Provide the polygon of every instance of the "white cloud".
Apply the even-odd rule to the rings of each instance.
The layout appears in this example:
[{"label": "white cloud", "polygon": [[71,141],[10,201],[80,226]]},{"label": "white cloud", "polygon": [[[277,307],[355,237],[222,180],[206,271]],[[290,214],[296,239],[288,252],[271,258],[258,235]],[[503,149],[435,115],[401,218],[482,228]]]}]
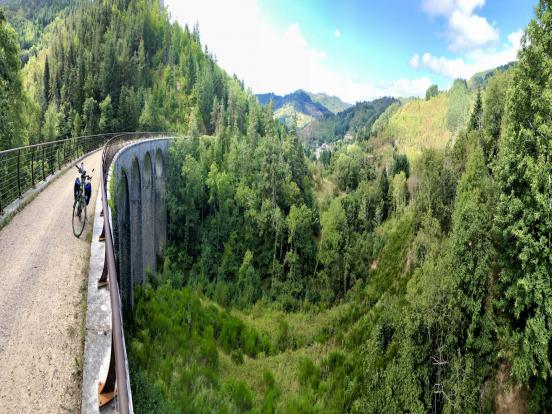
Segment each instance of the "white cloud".
[{"label": "white cloud", "polygon": [[334,36],[337,38],[341,38],[342,35],[340,30],[336,28],[334,32]]},{"label": "white cloud", "polygon": [[485,4],[485,0],[422,0],[422,9],[428,13],[431,17],[442,16],[447,20],[447,36],[449,44],[449,48],[453,51],[469,51],[496,43],[499,39],[499,30],[488,22],[487,19],[474,13],[476,9],[481,7]]},{"label": "white cloud", "polygon": [[413,69],[418,70],[420,67],[420,57],[418,53],[415,53],[409,61],[409,64]]},{"label": "white cloud", "polygon": [[477,49],[467,53],[466,58],[461,58],[451,59],[444,57],[436,57],[427,52],[420,58],[419,54],[414,54],[410,61],[410,65],[415,69],[426,68],[431,72],[451,79],[460,78],[468,79],[475,73],[493,68],[513,61],[517,59],[517,54],[521,46],[521,38],[524,32],[520,30],[512,33],[508,37],[509,43],[503,46],[499,49],[494,48],[490,49]]},{"label": "white cloud", "polygon": [[[327,53],[311,46],[303,34],[298,23],[293,24],[284,31],[277,31],[264,16],[256,0],[229,0],[225,1],[211,0],[194,1],[164,0],[173,18],[183,26],[187,24],[191,29],[195,22],[199,23],[201,40],[216,55],[218,63],[231,74],[236,74],[256,93],[271,91],[281,95],[300,89],[336,95],[349,102],[372,99],[383,96],[422,96],[431,82],[427,77],[412,80],[406,79],[376,83],[363,80],[354,80],[342,73],[336,72],[327,66]],[[336,28],[334,35],[341,34]]]},{"label": "white cloud", "polygon": [[450,15],[456,10],[458,10],[465,14],[472,14],[475,9],[483,6],[486,0],[423,0],[422,7],[426,12],[432,16],[443,15],[445,16]]}]

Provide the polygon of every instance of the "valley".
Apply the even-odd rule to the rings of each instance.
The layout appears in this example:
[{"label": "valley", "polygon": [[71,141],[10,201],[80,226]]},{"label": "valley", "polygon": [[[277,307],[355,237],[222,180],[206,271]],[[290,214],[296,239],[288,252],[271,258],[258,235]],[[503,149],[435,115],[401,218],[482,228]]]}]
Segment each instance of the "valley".
[{"label": "valley", "polygon": [[[133,292],[133,300],[123,310],[123,324],[133,408],[136,413],[286,413],[513,412],[536,413],[552,411],[552,303],[550,241],[552,222],[550,72],[552,6],[543,0],[536,7],[515,62],[450,81],[447,89],[430,82],[422,94],[379,95],[350,104],[335,96],[300,89],[283,96],[272,93],[254,94],[242,79],[228,72],[204,40],[200,25],[180,25],[164,1],[0,0],[0,197],[7,194],[5,177],[30,173],[15,163],[1,162],[2,150],[99,134],[138,131],[160,132],[171,138],[166,164],[155,160],[155,174],[164,174],[168,241]],[[153,191],[147,176],[137,192]],[[108,204],[114,217],[127,206]],[[116,250],[118,277],[125,269]],[[109,192],[122,195],[124,189],[115,186]],[[341,41],[342,32],[334,32],[333,42]],[[142,201],[133,195],[132,208]]]}]

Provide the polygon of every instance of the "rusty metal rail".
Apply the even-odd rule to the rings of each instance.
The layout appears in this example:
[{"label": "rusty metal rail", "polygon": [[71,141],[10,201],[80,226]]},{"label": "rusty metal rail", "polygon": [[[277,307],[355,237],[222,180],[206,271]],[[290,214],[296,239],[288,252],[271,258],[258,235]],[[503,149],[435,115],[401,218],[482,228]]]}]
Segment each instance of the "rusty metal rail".
[{"label": "rusty metal rail", "polygon": [[106,380],[99,384],[99,390],[98,399],[100,408],[106,405],[117,396],[119,412],[123,414],[133,413],[132,400],[128,368],[126,361],[126,352],[123,329],[122,310],[117,274],[113,233],[113,229],[107,195],[107,182],[112,161],[119,150],[135,141],[163,136],[167,133],[125,133],[114,136],[105,144],[102,157],[101,178],[101,190],[104,225],[102,236],[105,240],[105,252],[104,269],[98,284],[99,288],[107,283],[109,287],[112,316],[112,340],[110,362]]},{"label": "rusty metal rail", "polygon": [[0,217],[4,212],[5,208],[18,199],[22,198],[24,194],[35,186],[80,157],[92,151],[100,148],[109,140],[119,134],[110,133],[104,134],[71,138],[32,145],[0,151]]}]

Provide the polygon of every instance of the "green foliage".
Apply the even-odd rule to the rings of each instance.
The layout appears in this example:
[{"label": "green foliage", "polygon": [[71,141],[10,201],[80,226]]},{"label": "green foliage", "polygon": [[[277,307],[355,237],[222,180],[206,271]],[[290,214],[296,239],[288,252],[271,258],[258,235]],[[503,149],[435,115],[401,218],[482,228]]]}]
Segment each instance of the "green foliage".
[{"label": "green foliage", "polygon": [[464,127],[469,117],[470,103],[470,96],[466,81],[462,79],[456,79],[454,82],[449,92],[449,99],[447,111],[447,128],[453,133],[457,132]]},{"label": "green foliage", "polygon": [[375,100],[371,102],[361,102],[335,115],[331,114],[319,120],[315,120],[300,132],[302,138],[313,144],[316,143],[333,142],[343,138],[349,133],[355,139],[367,139],[370,135],[371,129],[373,124],[390,105],[397,103],[395,98],[386,97]]},{"label": "green foliage", "polygon": [[383,118],[373,127],[374,141],[380,145],[387,144],[383,149],[388,145],[401,153],[406,154],[411,162],[415,161],[421,154],[424,149],[434,149],[443,150],[449,144],[453,134],[449,130],[447,123],[448,108],[453,95],[449,92],[440,94],[429,100],[413,99],[405,100],[399,105],[390,107],[389,112],[382,114]]},{"label": "green foliage", "polygon": [[53,141],[57,139],[59,135],[59,126],[58,109],[53,101],[48,107],[48,109],[45,114],[43,127],[42,134],[44,141]]},{"label": "green foliage", "polygon": [[417,204],[418,211],[423,214],[428,213],[438,220],[442,229],[446,232],[450,226],[451,216],[454,203],[455,184],[452,172],[447,165],[444,157],[441,153],[434,150],[426,150],[418,161],[417,170],[418,171],[416,187],[414,197]]},{"label": "green foliage", "polygon": [[260,278],[253,265],[253,255],[251,251],[247,250],[244,256],[243,261],[238,271],[237,284],[238,291],[240,292],[240,297],[239,301],[242,306],[246,306],[257,301],[260,298],[261,294]]},{"label": "green foliage", "polygon": [[485,135],[482,144],[486,159],[488,163],[495,163],[498,153],[499,142],[507,99],[507,94],[511,86],[512,74],[512,70],[504,73],[499,73],[490,79],[485,94],[483,104],[484,111],[483,114],[483,123]]},{"label": "green foliage", "polygon": [[84,135],[93,135],[98,132],[99,112],[98,104],[94,98],[89,98],[84,102],[83,109],[83,131]]},{"label": "green foliage", "polygon": [[[355,138],[356,143],[336,142],[317,165],[309,163],[293,122],[288,130],[274,120],[271,108],[261,108],[236,77],[229,77],[200,43],[198,27],[191,32],[171,23],[162,2],[144,0],[79,2],[69,13],[67,0],[9,2],[8,15],[19,33],[25,67],[22,81],[16,32],[0,17],[0,149],[39,140],[137,128],[185,132],[189,138],[177,140],[170,147],[167,180],[170,242],[163,261],[165,271],[137,290],[135,315],[125,323],[135,409],[144,412],[291,412],[479,412],[493,408],[494,394],[510,392],[492,388],[500,363],[528,393],[528,411],[549,412],[551,407],[551,244],[552,224],[550,67],[552,14],[549,1],[541,1],[524,40],[518,65],[478,75],[467,84],[458,79],[447,94],[432,86],[424,99],[399,102],[390,98],[359,104],[336,115],[328,115],[299,132],[316,142]],[[323,320],[325,313],[337,313],[322,326],[312,327],[309,322]],[[471,113],[471,94],[479,86]],[[243,374],[235,378],[225,372]]]},{"label": "green foliage", "polygon": [[391,187],[392,206],[393,210],[396,214],[402,214],[408,203],[409,198],[409,194],[407,186],[406,177],[402,171],[397,174],[393,176]]},{"label": "green foliage", "polygon": [[[16,25],[26,49],[24,57],[26,82],[31,95],[41,107],[36,119],[43,119],[51,102],[55,102],[60,114],[60,135],[65,138],[72,134],[88,134],[118,130],[131,131],[139,129],[182,131],[193,111],[198,114],[199,131],[211,133],[215,130],[214,107],[229,109],[232,124],[244,129],[245,92],[241,83],[225,74],[214,62],[214,58],[203,50],[198,36],[171,23],[164,7],[161,3],[138,0],[111,3],[98,1],[88,2],[57,0],[43,2],[39,5],[27,0],[20,4],[8,0],[9,18]],[[12,123],[24,126],[37,122],[33,119]],[[18,50],[13,48],[14,64],[19,65]],[[47,43],[42,41],[43,33],[50,33]],[[22,38],[29,29],[33,33],[27,38]],[[82,124],[76,129],[77,114]],[[17,43],[13,35],[12,46],[17,49]],[[27,112],[20,107],[16,113],[21,114]],[[17,88],[21,93],[21,82]],[[11,123],[1,122],[6,126]]]},{"label": "green foliage", "polygon": [[408,158],[405,154],[397,154],[395,151],[393,154],[393,162],[390,168],[389,172],[390,178],[399,173],[403,172],[407,180],[410,175],[410,164]]},{"label": "green foliage", "polygon": [[[230,412],[250,412],[254,407],[251,391],[245,383],[232,381],[224,383],[219,382],[219,352],[229,353],[236,364],[243,364],[244,354],[254,358],[260,352],[268,352],[260,334],[226,311],[202,304],[198,296],[188,289],[174,289],[164,284],[157,289],[146,287],[138,289],[136,297],[137,304],[133,319],[127,323],[130,366],[135,408],[139,412],[161,409],[165,412],[211,412],[214,407],[223,407]],[[273,407],[279,397],[274,379],[267,373],[270,383],[262,406]],[[171,275],[163,275],[171,279]]]},{"label": "green foliage", "polygon": [[345,110],[353,105],[343,102],[339,97],[333,96],[329,96],[323,93],[308,93],[312,100],[319,103],[325,107],[333,113],[336,114]]},{"label": "green foliage", "polygon": [[358,145],[351,145],[346,147],[346,151],[341,151],[335,154],[332,158],[331,168],[334,174],[334,180],[340,190],[348,192],[354,191],[362,181],[368,180],[374,178],[374,169],[369,157]]},{"label": "green foliage", "polygon": [[428,100],[438,95],[439,92],[438,87],[436,84],[432,85],[426,90],[425,99]]},{"label": "green foliage", "polygon": [[116,130],[114,123],[114,114],[111,97],[109,94],[99,105],[100,116],[99,125],[99,132],[102,133],[110,132]]},{"label": "green foliage", "polygon": [[468,130],[477,131],[481,130],[482,128],[483,107],[481,91],[482,90],[478,89],[475,102],[470,117],[468,124]]},{"label": "green foliage", "polygon": [[24,122],[25,100],[20,72],[19,47],[17,41],[16,34],[12,27],[8,24],[2,14],[0,17],[0,150],[20,146],[25,142],[24,131],[22,127]]},{"label": "green foliage", "polygon": [[540,1],[536,9],[536,18],[532,20],[523,39],[523,47],[519,54],[519,61],[513,72],[512,89],[505,116],[505,125],[502,135],[498,165],[499,198],[496,225],[503,248],[500,255],[501,272],[498,280],[499,290],[498,307],[507,320],[506,330],[501,331],[508,343],[513,376],[523,383],[535,382],[550,387],[552,328],[552,292],[550,286],[550,276],[552,272],[551,244],[552,224],[551,200],[552,196],[552,151],[550,145],[551,123],[549,113],[550,76],[546,70],[550,62],[552,12],[549,1]]},{"label": "green foliage", "polygon": [[400,108],[401,104],[400,102],[395,102],[387,107],[383,113],[379,116],[373,124],[371,128],[371,136],[380,135],[388,127],[389,121],[391,118],[397,111]]}]

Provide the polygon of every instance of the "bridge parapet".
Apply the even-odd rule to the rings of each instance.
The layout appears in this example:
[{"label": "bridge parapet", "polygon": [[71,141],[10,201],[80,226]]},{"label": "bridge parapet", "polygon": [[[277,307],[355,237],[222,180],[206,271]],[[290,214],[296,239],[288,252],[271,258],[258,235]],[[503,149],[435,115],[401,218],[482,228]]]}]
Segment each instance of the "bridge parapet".
[{"label": "bridge parapet", "polygon": [[100,240],[105,240],[105,258],[102,274],[98,282],[98,287],[108,285],[111,305],[111,349],[106,380],[99,383],[98,403],[100,408],[105,406],[117,396],[117,405],[120,413],[124,414],[133,412],[127,359],[123,328],[122,308],[132,313],[134,285],[145,282],[147,269],[156,270],[157,256],[165,244],[167,236],[167,213],[165,189],[168,149],[171,138],[161,133],[123,133],[109,140],[103,150],[101,173],[101,186],[102,208],[104,215],[104,225]]},{"label": "bridge parapet", "polygon": [[108,198],[112,216],[114,243],[122,304],[125,309],[132,310],[133,304],[133,289],[135,285],[145,282],[149,271],[155,271],[157,266],[157,258],[166,243],[167,235],[166,177],[168,150],[171,138],[154,138],[133,143],[122,148],[115,156],[111,164],[108,180]]}]

